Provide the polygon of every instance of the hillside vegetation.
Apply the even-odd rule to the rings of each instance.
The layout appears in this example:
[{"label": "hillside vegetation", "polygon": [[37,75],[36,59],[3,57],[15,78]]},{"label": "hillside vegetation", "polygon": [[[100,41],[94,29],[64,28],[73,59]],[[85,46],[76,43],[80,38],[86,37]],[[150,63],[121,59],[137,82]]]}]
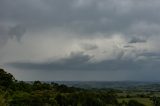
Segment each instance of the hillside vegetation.
[{"label": "hillside vegetation", "polygon": [[[28,82],[21,81],[17,81],[12,74],[8,73],[2,69],[0,69],[0,106],[160,106],[160,99],[158,96],[154,96],[153,92],[150,92],[142,91],[138,93],[136,92],[134,96],[134,91],[126,91],[110,89],[86,89],[73,87],[69,87],[65,85],[54,83],[55,82],[49,83],[45,83],[40,81]],[[128,92],[133,92],[131,93]]]}]

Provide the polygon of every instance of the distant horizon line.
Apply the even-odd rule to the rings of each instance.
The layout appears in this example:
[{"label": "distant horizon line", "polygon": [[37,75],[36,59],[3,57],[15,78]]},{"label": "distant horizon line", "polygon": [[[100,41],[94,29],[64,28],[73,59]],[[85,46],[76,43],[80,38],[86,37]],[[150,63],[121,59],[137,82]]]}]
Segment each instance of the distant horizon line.
[{"label": "distant horizon line", "polygon": [[160,82],[160,80],[147,80],[149,81],[143,80],[145,81],[141,80],[119,80],[121,81],[115,80],[116,81],[112,80],[114,81],[108,80],[45,80],[47,81],[43,80],[31,80],[29,81],[25,80],[27,81],[23,80],[17,80],[20,81],[31,82],[35,81],[46,82]]}]

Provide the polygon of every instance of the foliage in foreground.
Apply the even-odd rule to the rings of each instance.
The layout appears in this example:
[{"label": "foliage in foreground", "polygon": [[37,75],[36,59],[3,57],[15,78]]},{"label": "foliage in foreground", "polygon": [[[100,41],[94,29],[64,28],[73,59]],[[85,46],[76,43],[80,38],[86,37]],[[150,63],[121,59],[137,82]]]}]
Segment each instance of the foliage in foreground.
[{"label": "foliage in foreground", "polygon": [[[135,100],[124,101],[120,103],[118,102],[117,98],[118,98],[114,90],[95,90],[91,89],[89,90],[72,87],[68,87],[65,85],[60,85],[56,83],[45,83],[38,81],[31,82],[29,83],[15,80],[15,79],[12,74],[6,72],[2,69],[0,69],[0,106],[145,106],[144,104],[140,103]],[[159,100],[155,98],[152,100],[155,101],[156,106],[160,106],[158,103]]]}]

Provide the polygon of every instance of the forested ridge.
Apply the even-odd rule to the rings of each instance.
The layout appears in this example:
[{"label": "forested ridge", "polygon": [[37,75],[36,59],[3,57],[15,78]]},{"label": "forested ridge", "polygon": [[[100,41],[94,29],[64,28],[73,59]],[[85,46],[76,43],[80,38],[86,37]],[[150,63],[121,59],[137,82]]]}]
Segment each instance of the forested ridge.
[{"label": "forested ridge", "polygon": [[[31,83],[16,80],[12,74],[8,73],[2,69],[0,69],[0,106],[148,106],[135,100],[130,99],[128,100],[124,100],[120,101],[119,98],[120,96],[116,94],[123,92],[122,91],[110,89],[86,89],[73,87],[69,87],[65,85],[61,85],[53,82],[51,83],[46,83],[39,81],[34,81]],[[152,102],[153,100],[153,105],[156,106],[160,106],[159,103],[160,105],[158,98],[153,97],[149,97]],[[120,97],[123,98],[130,98],[128,94],[126,97]]]}]

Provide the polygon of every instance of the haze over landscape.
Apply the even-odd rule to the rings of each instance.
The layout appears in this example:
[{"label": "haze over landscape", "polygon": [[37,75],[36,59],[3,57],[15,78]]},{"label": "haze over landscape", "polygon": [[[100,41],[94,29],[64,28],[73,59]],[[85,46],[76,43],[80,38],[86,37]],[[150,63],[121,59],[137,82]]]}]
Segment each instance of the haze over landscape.
[{"label": "haze over landscape", "polygon": [[160,44],[160,16],[159,12],[160,8],[160,0],[0,0],[0,67],[5,69],[12,74],[19,80],[29,81],[33,80],[50,81],[58,80],[63,81],[122,81],[126,80],[141,81],[160,81],[160,50],[159,46]]}]

